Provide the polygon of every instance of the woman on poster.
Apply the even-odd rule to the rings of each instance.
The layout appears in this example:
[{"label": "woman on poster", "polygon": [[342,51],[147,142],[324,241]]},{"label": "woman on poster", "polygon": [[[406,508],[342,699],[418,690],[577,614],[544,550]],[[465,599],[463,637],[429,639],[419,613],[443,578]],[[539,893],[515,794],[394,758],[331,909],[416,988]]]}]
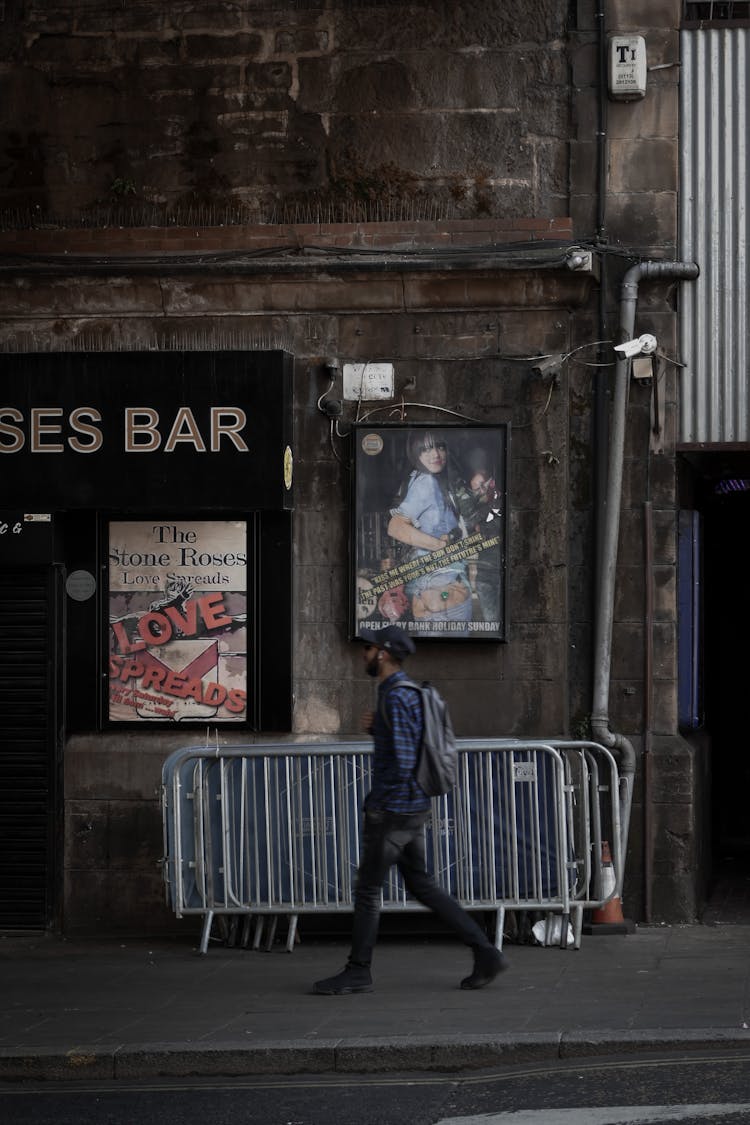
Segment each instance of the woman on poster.
[{"label": "woman on poster", "polygon": [[390,512],[388,535],[409,547],[409,559],[425,557],[424,573],[408,582],[405,587],[414,621],[428,623],[433,627],[418,632],[440,634],[446,630],[440,624],[449,622],[468,623],[472,618],[472,600],[465,562],[437,560],[430,566],[428,555],[465,536],[466,530],[459,512],[457,493],[466,486],[449,469],[449,453],[445,440],[431,431],[415,430],[407,437],[407,456],[410,472]]}]

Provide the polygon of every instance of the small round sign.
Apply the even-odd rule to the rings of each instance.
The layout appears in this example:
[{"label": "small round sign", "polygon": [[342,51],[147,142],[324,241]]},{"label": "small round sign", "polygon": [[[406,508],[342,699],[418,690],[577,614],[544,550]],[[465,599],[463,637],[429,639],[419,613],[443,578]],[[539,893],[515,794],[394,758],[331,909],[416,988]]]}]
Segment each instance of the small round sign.
[{"label": "small round sign", "polygon": [[85,570],[76,570],[69,574],[66,581],[66,592],[70,598],[76,601],[82,602],[87,600],[93,596],[96,590],[96,581],[94,575]]},{"label": "small round sign", "polygon": [[363,436],[361,443],[361,447],[364,453],[370,456],[375,456],[382,452],[383,448],[383,438],[378,434],[374,433],[370,433]]}]

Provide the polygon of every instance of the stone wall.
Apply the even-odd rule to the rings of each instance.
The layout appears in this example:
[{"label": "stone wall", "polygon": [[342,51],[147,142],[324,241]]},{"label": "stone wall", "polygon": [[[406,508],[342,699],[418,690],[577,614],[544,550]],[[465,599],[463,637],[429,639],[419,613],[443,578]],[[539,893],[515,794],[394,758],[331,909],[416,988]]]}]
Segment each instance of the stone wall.
[{"label": "stone wall", "polygon": [[[597,377],[608,405],[607,376],[590,365],[603,359],[591,342],[613,338],[623,272],[635,258],[674,258],[676,242],[680,5],[674,0],[605,3],[606,30],[645,34],[650,68],[645,100],[600,104],[596,4],[429,3],[345,0],[131,3],[115,0],[0,5],[0,96],[6,109],[0,135],[0,255],[58,260],[56,271],[4,273],[0,281],[0,349],[287,348],[296,359],[295,436],[299,491],[295,525],[295,733],[351,734],[370,692],[346,632],[347,473],[337,458],[348,450],[316,409],[325,357],[394,362],[397,392],[427,405],[409,416],[426,420],[433,405],[512,424],[510,579],[511,644],[425,646],[419,671],[445,685],[460,734],[584,734],[590,710],[593,544],[598,466],[592,418]],[[705,778],[704,748],[687,748],[677,734],[675,440],[679,369],[666,367],[662,451],[650,453],[651,391],[631,387],[610,703],[612,727],[642,745],[645,691],[645,582],[654,588],[653,743],[657,910],[660,917],[685,919],[695,912],[699,842],[694,823]],[[172,743],[161,737],[144,752],[130,740],[78,731],[66,746],[66,911],[71,927],[143,928],[144,902],[152,929],[174,924],[162,905],[153,852],[160,838],[157,763]],[[390,268],[339,271],[305,259],[317,250],[442,251],[572,238],[595,245],[602,287],[567,271]],[[676,348],[674,288],[662,282],[641,287],[637,331],[654,331],[671,356]],[[637,917],[643,904],[642,798],[638,772],[627,893]],[[246,255],[243,268],[178,270],[176,259],[193,253]],[[80,254],[106,259],[141,256],[140,269],[96,275],[74,267]],[[555,382],[538,380],[524,356],[571,352]],[[651,504],[655,551],[651,574],[645,574],[642,553],[647,501]],[[286,264],[265,276],[253,257],[271,250]],[[602,111],[605,123],[604,182],[599,181]],[[340,422],[343,433],[355,413],[349,403]]]},{"label": "stone wall", "polygon": [[[346,243],[351,247],[416,245],[465,253],[475,240],[518,247],[547,240],[552,258],[563,245],[557,270],[439,269],[439,256],[429,272],[403,264],[388,271],[363,265],[341,275],[317,262],[290,266],[279,274],[262,262],[249,265],[250,277],[226,263],[216,272],[183,268],[184,248],[193,245],[189,231],[7,232],[0,239],[7,256],[24,255],[20,276],[0,283],[0,299],[8,312],[0,345],[20,350],[86,348],[140,350],[153,347],[252,347],[254,340],[288,348],[295,356],[295,645],[293,735],[358,735],[360,713],[371,704],[372,685],[361,668],[361,653],[348,639],[349,438],[335,436],[316,402],[327,384],[323,358],[333,354],[347,361],[387,359],[395,365],[395,402],[408,398],[407,421],[444,421],[446,408],[482,422],[511,422],[509,585],[510,644],[423,644],[413,672],[442,684],[460,735],[543,735],[567,730],[567,501],[568,393],[565,374],[555,383],[534,373],[530,355],[569,349],[574,312],[589,299],[592,274],[572,271],[563,263],[568,221],[542,220],[451,223],[258,228],[195,231],[203,253],[233,252],[236,245],[272,248]],[[163,902],[156,848],[160,853],[159,772],[165,754],[183,742],[178,734],[151,733],[147,736],[71,731],[65,750],[65,928],[169,930],[175,924]],[[356,414],[356,403],[347,402],[339,426],[345,435]],[[70,271],[70,254],[77,255],[81,272]],[[247,732],[225,737],[246,742]],[[111,276],[98,277],[96,262]]]},{"label": "stone wall", "polygon": [[647,96],[634,101],[599,101],[599,73],[597,4],[577,0],[576,32],[571,41],[572,80],[575,90],[571,155],[571,212],[576,231],[594,231],[598,225],[598,147],[602,134],[605,139],[605,200],[602,235],[609,247],[625,247],[646,257],[674,257],[677,231],[678,173],[679,23],[682,9],[678,0],[637,0],[633,3],[610,0],[604,5],[606,34],[643,35],[647,43]]},{"label": "stone wall", "polygon": [[87,214],[118,203],[162,211],[203,206],[219,219],[223,211],[269,217],[279,208],[312,207],[351,216],[361,207],[382,218],[426,214],[435,209],[460,216],[566,214],[569,101],[565,5],[546,0],[531,5],[520,21],[517,4],[502,0],[467,6],[445,2],[377,3],[179,0],[164,3],[112,0],[30,0],[25,5],[5,4],[0,22],[0,97],[7,113],[0,135],[0,208],[31,209],[43,214]]}]

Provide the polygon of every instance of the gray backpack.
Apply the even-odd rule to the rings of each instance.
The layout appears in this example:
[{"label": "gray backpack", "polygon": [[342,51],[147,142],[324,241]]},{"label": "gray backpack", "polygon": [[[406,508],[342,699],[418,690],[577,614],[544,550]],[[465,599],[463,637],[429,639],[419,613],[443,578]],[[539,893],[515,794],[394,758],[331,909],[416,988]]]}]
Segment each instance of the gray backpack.
[{"label": "gray backpack", "polygon": [[[419,684],[409,679],[401,679],[394,686],[412,688],[420,693],[423,713],[423,730],[419,753],[414,775],[417,782],[425,794],[430,797],[446,795],[455,785],[457,776],[457,752],[455,736],[446,702],[436,687],[427,681]],[[384,706],[381,714],[390,727]]]}]

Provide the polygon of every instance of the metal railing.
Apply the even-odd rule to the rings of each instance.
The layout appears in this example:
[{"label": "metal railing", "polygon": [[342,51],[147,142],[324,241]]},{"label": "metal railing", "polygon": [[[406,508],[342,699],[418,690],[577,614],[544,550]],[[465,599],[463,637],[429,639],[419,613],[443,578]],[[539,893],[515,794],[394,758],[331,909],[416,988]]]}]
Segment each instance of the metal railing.
[{"label": "metal railing", "polygon": [[[269,945],[279,916],[289,916],[287,949],[293,949],[300,914],[351,912],[358,863],[363,801],[370,785],[371,744],[360,742],[259,744],[230,747],[186,747],[170,755],[163,767],[164,876],[168,902],[179,917],[196,913],[204,918],[200,950],[206,953],[214,917],[223,916],[242,923],[246,945],[255,919],[254,946],[260,943],[264,921],[271,922]],[[501,948],[505,911],[537,911],[562,918],[560,945],[567,946],[568,922],[572,919],[574,947],[580,946],[583,911],[620,893],[623,863],[620,833],[621,782],[614,757],[606,748],[592,742],[499,740],[459,740],[459,778],[452,793],[432,800],[432,815],[425,828],[427,864],[437,881],[469,910],[495,911],[495,943]],[[392,869],[382,891],[384,911],[416,911],[424,908],[408,896],[396,867]],[[602,840],[610,842],[616,883],[603,894]]]}]

